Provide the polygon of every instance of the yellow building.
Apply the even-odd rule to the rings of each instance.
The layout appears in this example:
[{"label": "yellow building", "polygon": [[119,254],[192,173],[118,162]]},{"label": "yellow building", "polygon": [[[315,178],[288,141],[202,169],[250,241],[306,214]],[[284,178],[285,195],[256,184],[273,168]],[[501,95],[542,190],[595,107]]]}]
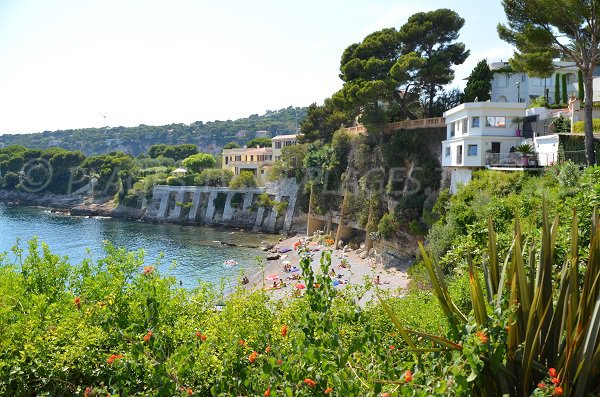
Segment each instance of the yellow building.
[{"label": "yellow building", "polygon": [[265,186],[268,180],[270,170],[274,162],[279,160],[282,148],[296,144],[296,139],[297,135],[281,135],[272,138],[272,146],[263,148],[245,148],[223,149],[222,156],[222,168],[229,170],[235,175],[239,175],[243,171],[251,171],[254,175],[258,186]]}]

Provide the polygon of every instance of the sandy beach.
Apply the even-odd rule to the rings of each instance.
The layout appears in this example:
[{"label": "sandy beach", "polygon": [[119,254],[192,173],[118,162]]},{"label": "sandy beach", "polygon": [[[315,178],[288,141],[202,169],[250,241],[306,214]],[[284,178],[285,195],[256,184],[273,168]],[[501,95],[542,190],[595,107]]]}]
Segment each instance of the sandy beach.
[{"label": "sandy beach", "polygon": [[[405,272],[394,269],[385,269],[378,255],[371,255],[363,259],[358,251],[337,249],[332,251],[332,267],[335,271],[334,284],[338,288],[343,288],[348,285],[362,285],[366,282],[372,283],[382,290],[390,290],[393,295],[401,296],[408,283],[408,276]],[[280,258],[273,260],[266,260],[264,270],[251,276],[247,288],[264,288],[276,298],[280,299],[292,295],[296,290],[295,284],[303,281],[292,280],[295,274],[301,278],[301,270],[289,272],[284,271],[285,264],[289,263],[291,267],[299,267],[300,258],[298,250],[293,250],[294,244],[301,240],[311,241],[305,236],[295,236],[277,243],[271,251],[279,253]],[[312,267],[315,272],[319,271],[322,252],[332,249],[324,245],[314,242],[310,244],[312,251]],[[375,290],[369,290],[362,300],[367,301],[375,297]],[[279,284],[283,281],[286,286],[273,289],[274,282]],[[343,257],[350,267],[341,267]],[[379,284],[377,284],[377,276],[379,276]]]}]

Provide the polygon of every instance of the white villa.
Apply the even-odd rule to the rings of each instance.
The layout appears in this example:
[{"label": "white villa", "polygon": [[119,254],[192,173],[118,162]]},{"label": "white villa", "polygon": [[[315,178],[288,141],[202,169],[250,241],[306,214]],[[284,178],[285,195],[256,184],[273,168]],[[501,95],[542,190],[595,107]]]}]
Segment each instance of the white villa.
[{"label": "white villa", "polygon": [[449,110],[444,113],[445,121],[447,128],[447,137],[442,143],[442,166],[451,169],[451,191],[455,192],[459,183],[466,183],[470,181],[473,170],[491,165],[491,163],[503,161],[510,162],[510,153],[523,141],[519,124],[513,121],[517,117],[525,117],[526,104],[513,102],[472,102],[462,104]]},{"label": "white villa", "polygon": [[[492,82],[491,102],[522,102],[527,103],[536,98],[545,95],[545,88],[549,90],[548,97],[549,103],[554,103],[555,81],[556,73],[567,75],[567,95],[577,94],[578,90],[578,69],[573,62],[554,61],[556,72],[551,77],[545,78],[529,77],[527,73],[515,72],[505,72],[509,66],[508,62],[493,62],[488,65],[494,74]],[[560,89],[562,90],[562,77]]]}]

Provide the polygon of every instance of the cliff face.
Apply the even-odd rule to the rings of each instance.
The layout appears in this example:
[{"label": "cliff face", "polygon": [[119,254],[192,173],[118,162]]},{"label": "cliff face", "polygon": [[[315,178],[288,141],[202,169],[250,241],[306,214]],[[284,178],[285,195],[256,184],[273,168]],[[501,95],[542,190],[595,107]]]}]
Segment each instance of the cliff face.
[{"label": "cliff face", "polygon": [[[417,241],[423,238],[435,217],[432,210],[440,190],[446,184],[441,165],[441,142],[446,136],[446,128],[425,128],[417,130],[397,130],[378,138],[376,143],[367,136],[354,137],[348,150],[347,164],[339,176],[325,178],[330,185],[322,187],[314,196],[312,203],[312,215],[309,221],[309,234],[319,230],[336,236],[352,248],[356,248],[364,242],[367,251],[373,246],[388,266],[401,267],[410,264],[418,247]],[[334,190],[330,188],[332,178],[339,181]]]}]

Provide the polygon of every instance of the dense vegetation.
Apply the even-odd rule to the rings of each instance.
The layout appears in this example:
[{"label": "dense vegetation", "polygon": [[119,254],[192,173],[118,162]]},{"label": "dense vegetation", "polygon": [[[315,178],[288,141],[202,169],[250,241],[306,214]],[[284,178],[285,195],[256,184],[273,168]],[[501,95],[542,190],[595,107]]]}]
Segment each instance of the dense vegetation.
[{"label": "dense vegetation", "polygon": [[145,262],[142,255],[107,246],[105,259],[73,265],[32,240],[26,248],[18,247],[0,263],[0,393],[25,397],[32,394],[71,395],[269,395],[304,396],[327,394],[349,396],[499,396],[503,393],[518,396],[598,395],[599,390],[599,301],[600,247],[600,220],[591,221],[593,208],[600,200],[600,168],[581,169],[567,162],[542,175],[483,171],[475,174],[473,183],[461,188],[454,197],[443,193],[433,211],[440,217],[429,237],[428,254],[414,267],[412,287],[400,298],[384,297],[363,307],[358,302],[370,285],[342,290],[333,287],[328,254],[323,254],[320,272],[313,272],[307,260],[300,261],[306,291],[303,297],[274,301],[263,291],[235,290],[230,296],[203,284],[190,291],[175,287],[175,279],[158,274],[158,264]]},{"label": "dense vegetation", "polygon": [[189,124],[172,124],[161,126],[140,125],[135,127],[88,128],[71,130],[45,131],[40,133],[24,134],[7,134],[0,136],[0,143],[5,146],[14,145],[20,145],[30,148],[44,149],[51,147],[59,147],[69,150],[76,150],[88,155],[104,154],[115,151],[121,151],[137,156],[148,151],[152,145],[161,144],[169,145],[190,144],[196,145],[201,151],[216,154],[229,142],[235,142],[241,144],[255,137],[257,131],[267,131],[271,136],[296,133],[297,128],[306,115],[307,108],[291,107],[274,111],[268,111],[263,115],[254,114],[246,118],[235,120],[203,122],[199,121]]}]

